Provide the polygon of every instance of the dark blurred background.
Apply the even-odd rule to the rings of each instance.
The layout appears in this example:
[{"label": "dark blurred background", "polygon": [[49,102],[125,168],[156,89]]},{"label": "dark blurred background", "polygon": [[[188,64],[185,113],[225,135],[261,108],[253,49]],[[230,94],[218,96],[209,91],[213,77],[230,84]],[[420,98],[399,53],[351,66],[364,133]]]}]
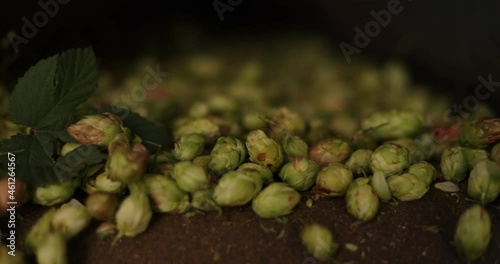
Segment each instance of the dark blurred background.
[{"label": "dark blurred background", "polygon": [[[396,1],[355,0],[351,1],[280,1],[246,0],[190,1],[116,0],[112,1],[82,0],[41,1],[1,1],[0,6],[0,35],[2,39],[0,78],[11,84],[30,66],[40,59],[70,47],[92,45],[104,65],[138,57],[144,49],[157,50],[160,57],[172,56],[185,45],[204,45],[203,41],[195,39],[188,28],[174,28],[178,21],[187,21],[199,26],[203,33],[212,37],[232,35],[257,35],[296,30],[322,34],[338,45],[342,41],[354,45],[355,27],[364,28],[367,22],[375,20],[369,11],[380,12]],[[416,81],[432,84],[433,89],[444,90],[459,102],[468,95],[472,95],[479,84],[478,76],[486,78],[491,74],[492,81],[500,82],[500,1],[419,1],[403,0],[398,3],[402,8],[401,12],[391,16],[391,22],[358,54],[353,54],[352,58],[369,55],[381,61],[391,58],[401,58],[408,64]],[[25,17],[32,22],[35,13],[42,10],[40,3],[58,3],[59,9],[36,34],[25,43],[19,43],[17,53],[5,36],[11,31],[21,36]],[[216,1],[220,7],[233,5],[232,10],[224,13],[222,22],[214,7]],[[496,102],[500,97],[499,90],[488,101],[499,113]],[[176,34],[161,34],[167,30]]]}]

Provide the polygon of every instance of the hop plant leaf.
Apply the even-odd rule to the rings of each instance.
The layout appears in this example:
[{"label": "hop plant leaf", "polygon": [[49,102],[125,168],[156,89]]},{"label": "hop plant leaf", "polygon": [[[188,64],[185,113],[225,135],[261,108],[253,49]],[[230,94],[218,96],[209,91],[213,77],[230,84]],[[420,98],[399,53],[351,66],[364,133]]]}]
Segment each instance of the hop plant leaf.
[{"label": "hop plant leaf", "polygon": [[95,56],[90,48],[84,49],[75,49],[64,52],[42,60],[28,70],[18,82],[10,98],[9,107],[10,116],[13,122],[41,130],[58,131],[64,130],[71,120],[72,113],[75,108],[93,94],[97,85],[97,70]]},{"label": "hop plant leaf", "polygon": [[144,140],[144,144],[148,150],[152,153],[156,152],[159,147],[164,147],[172,144],[171,137],[166,129],[159,126],[147,119],[134,112],[130,112],[128,116],[123,119],[123,124],[131,130],[131,132],[135,134]]},{"label": "hop plant leaf", "polygon": [[[14,122],[31,128],[31,135],[17,135],[2,143],[0,147],[0,154],[4,155],[8,152],[16,152],[16,162],[21,165],[17,167],[16,176],[28,183],[36,186],[49,184],[64,180],[75,173],[56,173],[54,156],[57,143],[66,128],[73,120],[73,113],[75,108],[89,98],[95,91],[97,84],[97,72],[96,59],[91,48],[72,49],[42,60],[28,70],[16,85],[10,99],[9,106],[10,118]],[[73,166],[73,170],[80,170],[79,166]],[[2,163],[7,159],[2,158]]]}]

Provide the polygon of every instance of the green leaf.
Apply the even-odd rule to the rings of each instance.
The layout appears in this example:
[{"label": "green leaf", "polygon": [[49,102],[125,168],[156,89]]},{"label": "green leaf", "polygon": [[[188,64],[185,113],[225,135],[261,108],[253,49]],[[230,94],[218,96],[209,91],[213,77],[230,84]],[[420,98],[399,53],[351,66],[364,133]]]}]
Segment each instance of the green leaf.
[{"label": "green leaf", "polygon": [[26,125],[35,128],[34,132],[46,155],[51,156],[54,152],[54,147],[61,131],[65,129],[72,121],[72,116],[74,109],[92,95],[97,85],[97,74],[95,57],[93,51],[89,48],[84,49],[73,49],[41,61],[31,68],[19,81],[14,90],[9,104],[12,120],[16,123]]},{"label": "green leaf", "polygon": [[96,88],[97,84],[97,77],[95,57],[90,47],[85,49],[73,49],[40,61],[34,66],[30,68],[24,76],[20,79],[15,88],[10,99],[9,106],[9,110],[12,120],[16,123],[39,129],[57,131],[64,129],[68,125],[74,109],[92,95]]},{"label": "green leaf", "polygon": [[[97,68],[94,53],[90,48],[84,49],[73,49],[40,61],[34,66],[30,68],[17,84],[10,99],[9,106],[11,118],[15,123],[33,127],[34,135],[17,135],[1,145],[0,152],[23,150],[16,157],[20,165],[16,168],[19,178],[31,185],[44,185],[63,181],[75,175],[75,170],[85,165],[77,164],[69,169],[61,172],[61,165],[68,165],[69,160],[63,159],[55,163],[52,157],[59,139],[69,139],[65,128],[72,122],[73,114],[76,107],[88,99],[96,89],[97,83]],[[97,160],[101,161],[103,157],[99,155],[94,150],[89,153],[89,160],[80,164],[89,164]]]},{"label": "green leaf", "polygon": [[129,128],[132,132],[138,136],[143,140],[144,144],[150,153],[155,153],[159,148],[159,146],[163,147],[168,146],[171,142],[171,138],[165,128],[159,126],[145,118],[134,112],[130,112],[126,118],[122,120],[125,126]]},{"label": "green leaf", "polygon": [[56,162],[50,157],[45,154],[40,144],[33,135],[17,135],[3,143],[0,147],[0,154],[2,170],[7,170],[7,152],[15,153],[16,161],[15,160],[16,168],[16,177],[33,186],[41,186],[65,181],[80,176],[83,169],[100,162],[106,159],[107,155],[101,152],[97,146],[93,145],[83,145],[70,152],[65,156],[61,158]]},{"label": "green leaf", "polygon": [[95,57],[93,51],[89,48],[83,49],[70,50],[62,53],[59,58],[56,74],[56,86],[53,92],[53,104],[50,110],[38,124],[38,128],[46,130],[59,131],[64,129],[71,123],[71,119],[74,109],[79,105],[84,102],[94,93],[97,86],[97,69]]},{"label": "green leaf", "polygon": [[[45,185],[51,183],[57,182],[58,180],[55,174],[50,172],[53,171],[52,166],[54,162],[49,156],[46,156],[40,144],[33,135],[15,135],[1,145],[0,150],[2,160],[7,160],[7,152],[14,153],[16,158],[15,162],[16,166],[15,167],[16,177],[31,185]],[[6,163],[2,163],[3,170],[5,169]]]},{"label": "green leaf", "polygon": [[58,137],[61,141],[66,143],[70,142],[77,143],[77,141],[68,133],[66,129],[64,130],[63,130],[58,133]]},{"label": "green leaf", "polygon": [[58,134],[57,132],[49,131],[35,131],[34,135],[36,140],[37,140],[40,145],[42,150],[46,156],[52,157],[55,151],[56,145],[58,138]]},{"label": "green leaf", "polygon": [[68,153],[63,157],[58,160],[54,165],[54,172],[58,178],[67,180],[66,179],[79,177],[84,169],[90,166],[98,163],[106,159],[107,155],[100,152],[99,148],[95,145],[82,145],[72,151]]},{"label": "green leaf", "polygon": [[10,99],[9,106],[10,117],[13,122],[31,127],[36,127],[40,120],[42,120],[50,111],[54,103],[53,98],[54,81],[58,58],[58,55],[56,55],[40,61],[34,66],[30,68],[18,82],[13,91]]}]

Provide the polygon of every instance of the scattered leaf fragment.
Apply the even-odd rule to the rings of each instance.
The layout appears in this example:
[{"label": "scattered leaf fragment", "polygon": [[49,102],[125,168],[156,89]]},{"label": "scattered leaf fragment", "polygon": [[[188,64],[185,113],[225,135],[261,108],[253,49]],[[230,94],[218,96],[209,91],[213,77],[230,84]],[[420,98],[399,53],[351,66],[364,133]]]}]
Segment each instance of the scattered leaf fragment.
[{"label": "scattered leaf fragment", "polygon": [[276,233],[276,230],[272,227],[267,228],[269,227],[267,227],[263,224],[260,225],[260,226],[262,230],[266,233],[268,233],[273,232],[271,233]]},{"label": "scattered leaf fragment", "polygon": [[284,225],[288,224],[289,220],[287,217],[277,217],[276,216],[275,221],[281,224],[285,224]]},{"label": "scattered leaf fragment", "polygon": [[454,183],[449,181],[444,181],[446,182],[441,182],[434,184],[434,187],[442,191],[447,192],[457,192],[460,190],[458,186]]},{"label": "scattered leaf fragment", "polygon": [[282,229],[279,234],[278,233],[277,239],[280,239],[284,237],[285,235],[285,231],[286,233],[285,229]]},{"label": "scattered leaf fragment", "polygon": [[428,232],[435,233],[439,233],[440,228],[438,227],[440,226],[434,225],[430,226],[422,226],[423,230]]},{"label": "scattered leaf fragment", "polygon": [[309,208],[312,208],[313,204],[313,200],[312,199],[308,199],[306,202],[306,206]]},{"label": "scattered leaf fragment", "polygon": [[358,246],[354,244],[350,243],[347,243],[343,246],[345,246],[345,248],[352,252],[354,252],[358,250]]}]

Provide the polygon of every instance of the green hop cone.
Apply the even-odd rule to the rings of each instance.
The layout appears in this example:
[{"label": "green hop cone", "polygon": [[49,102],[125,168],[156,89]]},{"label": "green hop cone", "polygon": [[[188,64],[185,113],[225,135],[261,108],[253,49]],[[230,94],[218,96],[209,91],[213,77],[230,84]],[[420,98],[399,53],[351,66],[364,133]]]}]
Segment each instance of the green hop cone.
[{"label": "green hop cone", "polygon": [[179,187],[183,190],[187,192],[193,192],[205,189],[207,189],[209,184],[210,178],[203,167],[192,162],[187,161],[183,161],[175,164],[173,172],[173,176]]},{"label": "green hop cone", "polygon": [[119,204],[119,200],[117,194],[107,193],[99,191],[90,194],[86,199],[85,204],[88,212],[93,218],[104,221],[112,221],[113,219]]},{"label": "green hop cone", "polygon": [[366,177],[359,177],[355,179],[349,186],[349,188],[351,188],[355,186],[361,185],[365,185],[370,184],[370,178]]},{"label": "green hop cone", "polygon": [[357,178],[352,184],[347,191],[345,199],[346,199],[347,210],[349,214],[358,220],[365,222],[370,220],[374,218],[378,212],[379,206],[379,199],[376,193],[368,183],[367,178]]},{"label": "green hop cone", "polygon": [[25,264],[24,254],[23,254],[20,252],[16,251],[14,256],[10,254],[9,255],[10,249],[8,249],[6,245],[2,244],[0,244],[0,263],[15,264]]},{"label": "green hop cone", "polygon": [[220,131],[219,126],[208,118],[199,118],[197,119],[189,120],[179,125],[174,130],[173,134],[176,141],[180,140],[183,135],[192,134],[199,134],[203,135],[208,142],[212,142],[220,136]]},{"label": "green hop cone", "polygon": [[309,224],[304,227],[301,232],[301,239],[308,252],[313,255],[317,259],[322,261],[326,261],[332,258],[336,252],[339,246],[330,230],[322,225],[316,224]]},{"label": "green hop cone", "polygon": [[222,212],[222,210],[219,205],[215,202],[213,198],[214,188],[210,188],[205,190],[197,191],[191,194],[192,197],[191,202],[192,206],[197,209],[204,211],[217,211],[220,215]]},{"label": "green hop cone", "polygon": [[105,168],[109,178],[114,181],[119,181],[128,184],[136,181],[140,179],[143,175],[150,157],[149,153],[145,146],[141,144],[135,144],[132,148],[125,146],[118,146],[111,151],[110,151]]},{"label": "green hop cone", "polygon": [[467,175],[467,167],[468,165],[464,154],[461,147],[455,147],[446,149],[442,153],[441,160],[440,164],[442,173],[445,180],[454,182],[458,183],[464,180]]},{"label": "green hop cone", "polygon": [[37,221],[31,228],[26,238],[26,249],[31,252],[35,253],[38,263],[45,263],[49,264],[58,263],[66,263],[66,237],[60,232],[53,230],[53,221],[57,211],[55,208],[49,208]]},{"label": "green hop cone", "polygon": [[331,163],[326,167],[325,167],[318,172],[316,179],[316,184],[313,190],[323,196],[344,196],[346,192],[353,180],[353,176],[351,171],[344,164],[338,163]]},{"label": "green hop cone", "polygon": [[263,218],[272,218],[281,216],[286,215],[291,213],[293,208],[300,202],[300,194],[293,188],[284,183],[272,183],[261,191],[255,198],[252,203],[252,208],[254,212],[258,215]]},{"label": "green hop cone", "polygon": [[144,181],[147,187],[148,193],[152,204],[153,210],[157,212],[178,213],[182,213],[186,211],[190,208],[189,195],[179,187],[175,181],[168,177],[162,175],[156,174],[149,174],[144,176]]},{"label": "green hop cone", "polygon": [[116,193],[114,194],[121,193],[125,188],[125,184],[119,181],[115,181],[110,179],[107,172],[103,171],[104,172],[89,173],[83,182],[84,184],[82,187],[85,192],[89,194],[95,192],[100,191],[108,193]]},{"label": "green hop cone", "polygon": [[90,194],[90,193],[98,191],[95,187],[95,179],[99,174],[103,172],[104,165],[102,164],[96,164],[87,168],[87,169],[84,175],[81,183],[80,186],[86,193]]},{"label": "green hop cone", "polygon": [[76,187],[75,181],[66,181],[62,183],[58,183],[44,186],[36,187],[33,197],[33,203],[46,206],[52,206],[56,205],[61,204],[69,200],[73,195],[75,191]]},{"label": "green hop cone", "polygon": [[467,261],[473,261],[479,259],[486,251],[491,238],[491,219],[489,214],[481,205],[474,205],[466,210],[460,215],[454,237],[455,246],[459,255]]},{"label": "green hop cone", "polygon": [[95,231],[99,240],[103,240],[104,238],[108,236],[116,233],[117,229],[116,230],[116,225],[112,222],[102,222],[101,224],[97,226],[96,231]]},{"label": "green hop cone", "polygon": [[252,174],[255,174],[259,176],[263,179],[265,185],[268,185],[274,182],[273,174],[270,170],[270,169],[264,166],[258,164],[252,163],[244,163],[239,166],[237,170]]},{"label": "green hop cone", "polygon": [[293,188],[299,191],[304,191],[310,188],[314,185],[318,171],[321,169],[320,166],[313,161],[300,157],[296,157],[293,161],[285,164],[280,171],[279,176],[282,180]]},{"label": "green hop cone", "polygon": [[186,134],[188,135],[183,135],[175,145],[173,152],[176,158],[181,161],[188,161],[192,160],[199,155],[200,155],[204,148],[205,144],[205,139],[202,135],[198,134]]},{"label": "green hop cone", "polygon": [[116,116],[112,114],[108,113],[93,115],[86,116],[75,124],[71,125],[67,128],[67,132],[76,140],[81,144],[93,144],[105,147],[107,147],[114,138],[119,134],[124,132],[123,125],[120,119]]},{"label": "green hop cone", "polygon": [[152,211],[149,199],[146,193],[138,192],[133,192],[122,201],[115,216],[116,223],[119,233],[115,241],[119,239],[123,236],[129,237],[133,237],[145,231],[152,217]]},{"label": "green hop cone", "polygon": [[421,161],[410,166],[408,170],[408,173],[412,174],[417,178],[422,181],[427,185],[430,186],[430,184],[435,180],[437,173],[437,172],[433,165],[425,161]]},{"label": "green hop cone", "polygon": [[346,162],[346,166],[353,172],[357,174],[365,175],[369,173],[370,167],[370,158],[373,152],[372,150],[366,149],[359,149],[355,151],[354,151]]},{"label": "green hop cone", "polygon": [[305,132],[306,122],[304,118],[298,113],[286,107],[282,107],[272,111],[270,119],[271,121],[271,126],[272,138],[280,142],[285,136],[290,134],[295,135],[301,134]]},{"label": "green hop cone", "polygon": [[229,171],[235,170],[240,164],[244,161],[246,154],[245,148],[242,142],[238,139],[230,137],[220,137],[217,141],[210,154],[210,160],[208,164],[208,168],[216,174],[221,175]]},{"label": "green hop cone", "polygon": [[35,252],[37,248],[38,248],[44,244],[44,240],[47,235],[52,232],[52,220],[56,212],[56,208],[50,208],[43,214],[31,228],[26,238],[26,249],[32,252]]},{"label": "green hop cone", "polygon": [[381,141],[399,138],[412,137],[418,134],[422,130],[423,124],[423,119],[422,115],[416,112],[407,111],[389,110],[391,111],[377,112],[361,120],[361,129],[368,132],[371,137],[377,141]]},{"label": "green hop cone", "polygon": [[484,159],[488,159],[488,153],[486,150],[482,149],[476,149],[464,147],[462,147],[462,151],[465,157],[467,164],[468,170],[472,170],[479,161]]},{"label": "green hop cone", "polygon": [[108,153],[113,153],[116,148],[129,147],[130,147],[130,139],[131,139],[128,135],[124,133],[119,133],[121,134],[116,135],[113,139],[109,144],[107,148],[108,149]]},{"label": "green hop cone", "polygon": [[400,173],[409,165],[409,158],[408,151],[404,148],[397,144],[387,143],[389,144],[384,144],[375,149],[370,157],[370,167],[373,173],[379,171],[383,173],[387,176]]},{"label": "green hop cone", "polygon": [[297,136],[293,136],[287,135],[283,138],[282,144],[284,152],[286,156],[289,161],[294,159],[296,157],[302,157],[307,158],[308,156],[308,147],[307,143]]},{"label": "green hop cone", "polygon": [[496,142],[500,139],[500,118],[484,118],[473,121],[463,122],[460,131],[460,136],[459,140],[462,145],[473,148],[485,148],[489,145]]},{"label": "green hop cone", "polygon": [[225,174],[220,178],[218,183],[214,189],[213,198],[216,203],[221,206],[240,206],[248,203],[261,191],[263,184],[263,178],[255,174],[237,170],[238,171],[232,171]]},{"label": "green hop cone", "polygon": [[468,181],[467,190],[469,196],[483,204],[489,203],[495,201],[500,193],[500,165],[493,161],[486,159],[479,161],[470,173]]},{"label": "green hop cone", "polygon": [[382,202],[387,202],[392,198],[392,194],[388,185],[387,180],[385,176],[382,172],[378,171],[379,172],[375,172],[371,178],[370,183],[373,189],[378,196]]},{"label": "green hop cone", "polygon": [[68,263],[67,260],[67,248],[66,239],[63,234],[56,232],[46,234],[42,243],[38,246],[34,252],[36,256],[37,262],[39,264],[64,264]]},{"label": "green hop cone", "polygon": [[276,172],[282,164],[284,160],[284,156],[282,148],[277,142],[270,138],[261,130],[256,130],[251,132],[247,135],[246,142],[246,146],[248,150],[249,155],[252,162],[268,167],[272,172]]},{"label": "green hop cone", "polygon": [[397,144],[404,148],[408,151],[409,159],[409,164],[413,164],[417,162],[425,160],[427,158],[423,151],[422,151],[414,140],[409,138],[402,138],[398,139],[392,140],[386,143],[390,143]]},{"label": "green hop cone", "polygon": [[400,175],[396,175],[390,176],[387,180],[390,189],[392,194],[396,198],[401,201],[407,201],[418,200],[426,194],[429,189],[429,185],[422,181],[412,174],[408,173]]},{"label": "green hop cone", "polygon": [[348,158],[351,152],[351,148],[348,143],[340,139],[335,138],[331,138],[319,142],[311,147],[309,151],[309,155],[310,159],[314,161],[323,167],[335,162],[342,163]]},{"label": "green hop cone", "polygon": [[68,203],[62,205],[55,213],[53,217],[51,222],[51,226],[53,231],[55,230],[59,232],[67,239],[72,238],[85,229],[90,223],[91,217],[86,208],[76,200],[73,200]]}]

